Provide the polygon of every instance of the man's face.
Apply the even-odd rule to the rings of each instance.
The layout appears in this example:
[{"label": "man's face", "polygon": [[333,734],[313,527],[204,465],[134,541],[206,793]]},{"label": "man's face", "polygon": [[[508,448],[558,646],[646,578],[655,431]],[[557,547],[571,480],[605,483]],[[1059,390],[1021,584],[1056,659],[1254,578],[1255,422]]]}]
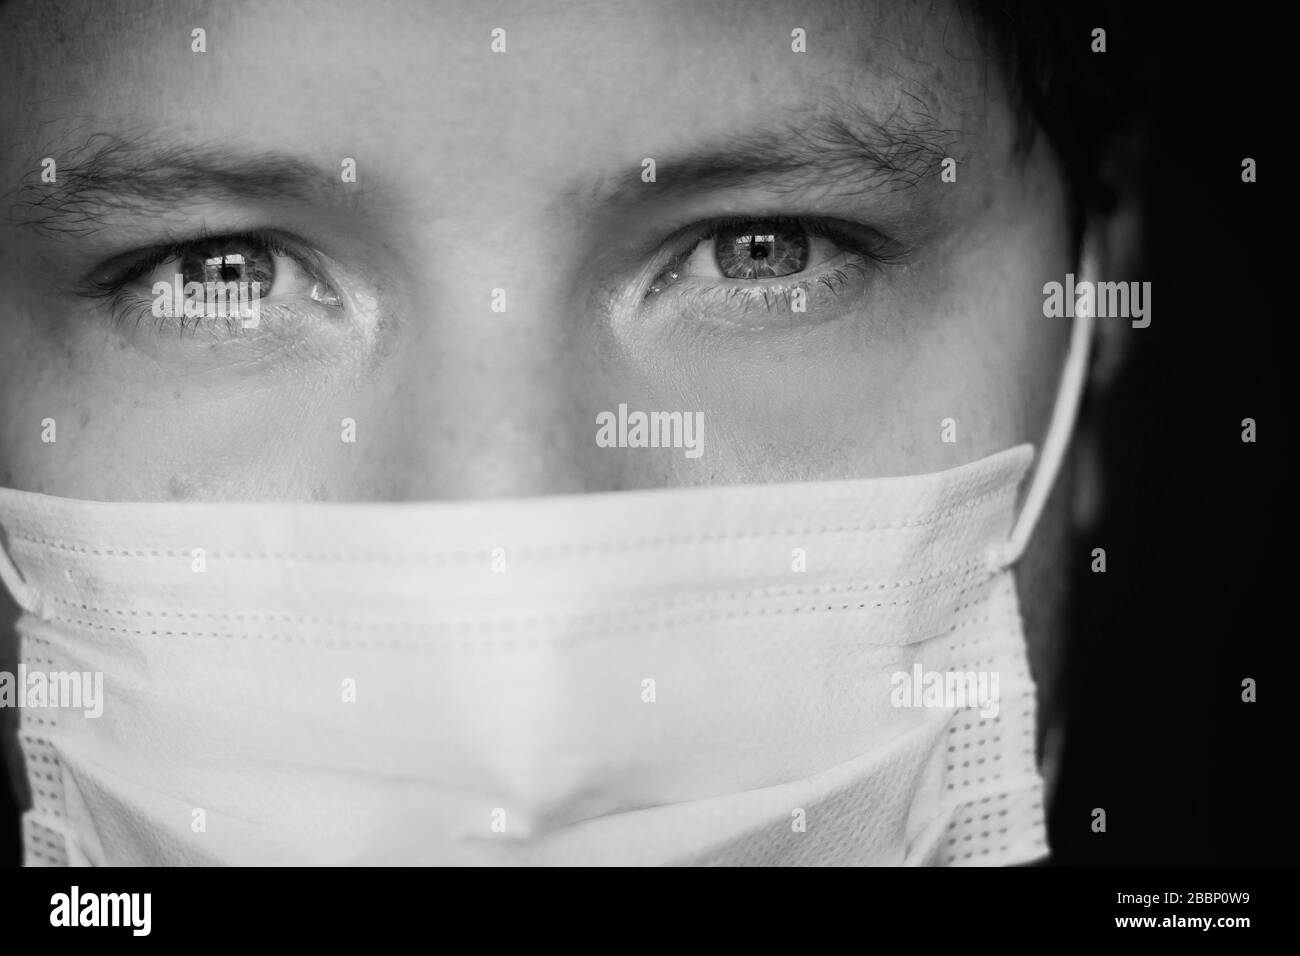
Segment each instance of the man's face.
[{"label": "man's face", "polygon": [[[943,469],[1043,436],[1069,329],[1042,316],[1042,284],[1071,270],[1060,176],[1042,147],[1014,157],[1015,122],[999,75],[949,4],[602,2],[502,5],[394,3],[8,5],[4,11],[0,232],[0,485],[69,497],[114,500],[392,500],[516,496],[632,488],[912,474]],[[264,281],[258,323],[153,314],[154,281],[199,278],[214,259],[223,277]],[[620,407],[703,415],[702,450],[603,447],[596,416]],[[195,28],[204,29],[206,52],[193,52]]]}]

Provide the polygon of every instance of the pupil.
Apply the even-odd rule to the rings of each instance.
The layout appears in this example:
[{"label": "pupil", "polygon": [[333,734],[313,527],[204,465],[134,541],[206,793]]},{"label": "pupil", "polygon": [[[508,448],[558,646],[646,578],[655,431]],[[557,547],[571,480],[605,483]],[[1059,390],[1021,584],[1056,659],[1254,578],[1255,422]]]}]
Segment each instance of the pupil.
[{"label": "pupil", "polygon": [[[259,257],[252,252],[225,252],[219,249],[214,249],[215,255],[200,249],[186,261],[186,272],[194,271],[196,280],[206,283],[226,283],[250,280],[256,275],[256,263]],[[228,246],[234,243],[223,242],[220,244]]]},{"label": "pupil", "polygon": [[737,279],[765,279],[797,274],[805,270],[808,264],[810,240],[807,231],[797,224],[788,224],[772,221],[759,221],[752,225],[720,229],[714,236],[714,252],[717,266],[723,277]]}]

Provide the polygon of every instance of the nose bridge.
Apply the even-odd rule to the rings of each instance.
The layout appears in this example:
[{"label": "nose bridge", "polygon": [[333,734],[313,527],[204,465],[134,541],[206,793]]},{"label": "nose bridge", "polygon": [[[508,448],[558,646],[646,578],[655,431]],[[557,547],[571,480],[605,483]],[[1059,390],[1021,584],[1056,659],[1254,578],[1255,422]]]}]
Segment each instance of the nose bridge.
[{"label": "nose bridge", "polygon": [[413,280],[420,293],[403,324],[401,390],[394,398],[394,413],[407,416],[397,453],[408,479],[403,483],[407,497],[448,499],[524,496],[597,490],[609,484],[594,438],[601,370],[582,301],[579,243],[543,215],[524,215],[512,212],[483,210],[474,226],[439,225],[460,238],[450,243],[440,234],[429,245],[437,252]]}]

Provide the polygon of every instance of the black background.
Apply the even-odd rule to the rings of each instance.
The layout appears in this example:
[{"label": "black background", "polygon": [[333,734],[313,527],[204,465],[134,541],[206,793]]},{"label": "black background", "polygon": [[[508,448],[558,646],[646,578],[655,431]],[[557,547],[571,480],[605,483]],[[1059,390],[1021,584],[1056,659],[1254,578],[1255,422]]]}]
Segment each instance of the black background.
[{"label": "black background", "polygon": [[[1290,121],[1281,94],[1289,61],[1278,26],[1241,8],[1237,14],[1139,14],[1131,35],[1109,33],[1110,46],[1143,62],[1132,92],[1148,112],[1154,147],[1145,190],[1148,238],[1142,278],[1153,282],[1153,324],[1133,333],[1134,354],[1100,413],[1106,444],[1106,512],[1102,525],[1081,548],[1106,547],[1107,573],[1078,572],[1067,671],[1070,725],[1059,792],[1049,814],[1050,837],[1057,864],[1291,863],[1297,845],[1284,783],[1292,779],[1295,747],[1288,727],[1297,661],[1290,588],[1292,509],[1281,498],[1289,486],[1289,420],[1281,405],[1282,370],[1290,355],[1288,286],[1296,273],[1282,186],[1288,175],[1278,137]],[[1241,161],[1257,160],[1259,182],[1242,183]],[[1107,809],[1107,833],[1091,832],[1094,807]],[[1242,419],[1256,419],[1257,443],[1241,442]],[[1243,703],[1241,681],[1256,679],[1258,702]]]}]

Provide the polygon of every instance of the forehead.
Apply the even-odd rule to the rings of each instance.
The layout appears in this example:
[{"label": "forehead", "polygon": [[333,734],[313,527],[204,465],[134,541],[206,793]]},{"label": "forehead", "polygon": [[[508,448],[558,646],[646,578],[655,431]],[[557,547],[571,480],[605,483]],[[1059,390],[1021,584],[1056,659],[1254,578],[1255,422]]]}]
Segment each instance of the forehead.
[{"label": "forehead", "polygon": [[[10,129],[106,131],[127,127],[154,135],[328,158],[348,155],[389,176],[454,182],[489,176],[504,189],[541,177],[559,181],[578,168],[615,168],[729,134],[792,127],[800,117],[853,109],[878,120],[913,121],[986,139],[1000,128],[983,58],[955,10],[946,3],[778,3],[641,0],[488,5],[477,2],[320,2],[259,4],[17,3],[0,14],[20,28],[1,31],[12,93],[0,106]],[[191,51],[194,29],[205,30],[206,53]],[[495,29],[504,30],[505,52],[492,52]],[[806,53],[793,50],[795,30],[802,30]]]}]

